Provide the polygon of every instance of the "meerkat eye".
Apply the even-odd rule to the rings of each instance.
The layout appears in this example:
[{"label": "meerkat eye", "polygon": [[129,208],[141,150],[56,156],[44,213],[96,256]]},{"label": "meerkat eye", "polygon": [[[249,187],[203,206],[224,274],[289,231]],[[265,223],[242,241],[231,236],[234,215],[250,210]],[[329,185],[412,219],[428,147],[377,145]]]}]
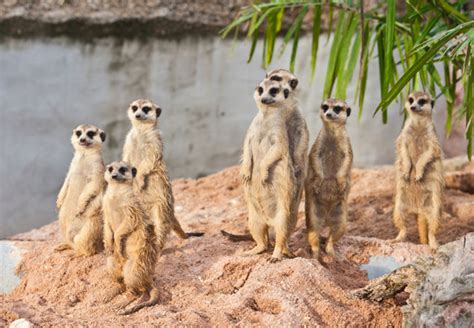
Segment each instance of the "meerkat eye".
[{"label": "meerkat eye", "polygon": [[111,173],[113,171],[113,167],[108,167],[108,171]]},{"label": "meerkat eye", "polygon": [[82,133],[81,131],[76,131],[75,133],[77,137],[80,137]]},{"label": "meerkat eye", "polygon": [[412,104],[414,100],[411,96],[408,100],[410,104]]},{"label": "meerkat eye", "polygon": [[334,108],[334,112],[337,114],[339,114],[342,109],[342,107],[340,106],[335,106]]},{"label": "meerkat eye", "polygon": [[262,87],[258,87],[257,91],[258,90],[259,95],[262,95],[263,91],[264,91]]},{"label": "meerkat eye", "polygon": [[271,77],[270,80],[278,81],[278,82],[282,81],[282,77],[277,75],[275,75]]},{"label": "meerkat eye", "polygon": [[92,139],[93,139],[96,134],[96,132],[92,131],[88,131],[87,134],[88,137]]},{"label": "meerkat eye", "polygon": [[420,99],[419,98],[418,103],[420,106],[424,106],[426,103],[427,102],[426,99]]},{"label": "meerkat eye", "polygon": [[271,88],[269,91],[270,95],[275,96],[279,91],[279,89],[277,88]]},{"label": "meerkat eye", "polygon": [[147,113],[152,109],[150,107],[146,106],[142,108],[142,110],[145,114],[149,114]]},{"label": "meerkat eye", "polygon": [[327,104],[323,104],[321,107],[324,113],[325,112],[329,109],[329,106]]},{"label": "meerkat eye", "polygon": [[125,167],[121,167],[119,170],[119,173],[123,175],[129,170]]},{"label": "meerkat eye", "polygon": [[136,112],[138,108],[135,104],[134,106],[131,107],[133,112]]}]

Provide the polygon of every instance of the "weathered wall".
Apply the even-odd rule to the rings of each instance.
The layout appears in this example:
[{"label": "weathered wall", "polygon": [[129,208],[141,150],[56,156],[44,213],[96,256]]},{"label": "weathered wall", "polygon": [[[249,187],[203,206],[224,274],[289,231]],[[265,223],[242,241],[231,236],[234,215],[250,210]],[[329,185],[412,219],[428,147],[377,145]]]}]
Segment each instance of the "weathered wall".
[{"label": "weathered wall", "polygon": [[[0,99],[2,106],[0,121],[1,158],[0,173],[2,182],[0,207],[1,237],[40,226],[55,219],[55,199],[73,154],[69,139],[72,128],[82,123],[93,123],[103,128],[109,134],[104,153],[106,162],[119,158],[123,141],[129,126],[125,111],[130,101],[142,97],[151,98],[163,108],[160,124],[165,144],[165,157],[173,177],[194,177],[208,174],[238,162],[242,140],[256,109],[253,99],[253,89],[265,74],[257,57],[251,64],[246,64],[249,42],[239,41],[234,45],[230,41],[212,37],[186,37],[179,40],[151,39],[147,41],[128,40],[124,41],[112,38],[99,39],[91,43],[64,38],[44,39],[24,39],[4,38],[0,43]],[[379,97],[377,67],[372,63],[364,116],[358,125],[355,115],[349,118],[349,131],[354,149],[356,166],[391,163],[394,158],[394,141],[403,121],[396,106],[389,111],[389,125],[381,125],[379,116],[371,118]],[[302,108],[309,125],[312,143],[321,124],[317,113],[322,95],[324,71],[328,60],[329,47],[325,47],[326,39],[322,40],[315,80],[310,84],[310,39],[306,37],[301,40],[297,67]],[[275,62],[274,67],[288,67],[288,52],[282,59]],[[351,104],[356,83],[354,78],[348,99]],[[353,109],[356,115],[358,108],[354,104]]]}]

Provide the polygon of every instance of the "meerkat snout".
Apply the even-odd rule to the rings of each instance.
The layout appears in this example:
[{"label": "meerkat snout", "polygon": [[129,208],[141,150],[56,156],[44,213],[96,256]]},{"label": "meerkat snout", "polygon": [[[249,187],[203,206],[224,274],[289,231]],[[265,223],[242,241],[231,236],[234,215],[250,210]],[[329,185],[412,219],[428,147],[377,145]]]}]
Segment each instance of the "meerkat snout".
[{"label": "meerkat snout", "polygon": [[74,129],[71,138],[71,142],[76,150],[87,148],[95,148],[100,149],[102,144],[106,140],[106,136],[105,132],[93,125],[85,124],[80,125]]},{"label": "meerkat snout", "polygon": [[145,99],[139,99],[132,102],[129,107],[128,112],[129,119],[133,122],[148,123],[154,124],[157,120],[161,113],[161,108],[149,100]]},{"label": "meerkat snout", "polygon": [[408,98],[408,101],[406,105],[407,110],[416,114],[430,114],[434,106],[434,102],[429,94],[422,91],[417,91],[410,94]]},{"label": "meerkat snout", "polygon": [[106,169],[105,176],[106,183],[110,183],[112,180],[118,182],[131,182],[135,177],[137,173],[137,168],[133,167],[127,163],[122,161],[117,161],[108,165]]},{"label": "meerkat snout", "polygon": [[349,115],[350,117],[351,109],[347,104],[347,103],[341,100],[329,99],[322,103],[321,108],[321,117],[323,121],[328,122],[339,122],[344,123]]}]

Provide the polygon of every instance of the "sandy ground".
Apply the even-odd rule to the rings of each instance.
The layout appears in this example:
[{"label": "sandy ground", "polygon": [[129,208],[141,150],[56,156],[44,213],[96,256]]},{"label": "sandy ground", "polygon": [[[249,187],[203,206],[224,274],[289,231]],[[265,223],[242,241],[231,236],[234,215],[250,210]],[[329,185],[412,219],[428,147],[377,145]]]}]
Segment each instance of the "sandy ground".
[{"label": "sandy ground", "polygon": [[[115,308],[123,300],[119,297],[109,304],[101,304],[98,300],[111,283],[105,270],[105,258],[103,254],[87,258],[75,258],[70,250],[59,254],[53,251],[59,240],[58,227],[56,222],[39,229],[12,237],[26,253],[18,268],[23,278],[19,285],[11,294],[0,296],[0,327],[18,318],[24,318],[41,327],[60,326],[85,326],[89,327],[122,326],[262,326],[401,327],[401,315],[399,307],[404,301],[403,297],[376,304],[353,298],[350,291],[363,286],[368,282],[367,273],[358,266],[367,262],[370,255],[389,255],[401,262],[409,263],[422,254],[430,254],[426,246],[416,244],[418,240],[415,220],[410,230],[408,243],[393,244],[385,240],[396,237],[396,230],[391,221],[393,192],[393,171],[391,167],[368,170],[353,169],[353,184],[350,196],[349,230],[335,248],[339,256],[337,260],[324,259],[323,264],[309,258],[305,236],[303,204],[300,208],[298,226],[290,241],[290,248],[299,256],[274,264],[268,263],[270,253],[253,257],[240,257],[240,251],[251,248],[252,242],[232,243],[220,234],[221,229],[237,233],[246,233],[246,210],[237,167],[232,167],[214,175],[196,180],[182,179],[174,181],[173,188],[176,200],[176,214],[185,229],[204,231],[206,236],[183,241],[171,235],[155,270],[154,280],[160,294],[160,303],[129,316],[115,315]],[[440,243],[444,244],[474,230],[474,194],[466,192],[473,186],[474,166],[470,163],[461,171],[447,173],[448,185],[457,189],[447,189],[443,220],[438,236]]]}]

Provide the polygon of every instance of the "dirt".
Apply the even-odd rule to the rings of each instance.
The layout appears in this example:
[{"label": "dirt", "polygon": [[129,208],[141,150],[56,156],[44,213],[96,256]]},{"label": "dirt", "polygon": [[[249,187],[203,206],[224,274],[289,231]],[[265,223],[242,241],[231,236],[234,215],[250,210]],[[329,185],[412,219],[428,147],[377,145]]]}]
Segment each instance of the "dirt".
[{"label": "dirt", "polygon": [[[415,220],[409,232],[409,243],[394,244],[386,240],[396,236],[396,230],[391,221],[393,192],[393,169],[389,167],[368,170],[354,169],[351,193],[348,232],[336,245],[337,259],[323,258],[323,264],[309,257],[305,236],[303,203],[300,207],[298,226],[289,244],[298,257],[273,264],[268,262],[270,253],[252,257],[241,257],[240,252],[251,247],[253,242],[232,243],[222,236],[220,230],[242,233],[246,232],[246,210],[237,167],[232,167],[214,175],[196,180],[182,179],[174,181],[173,188],[176,200],[176,214],[185,229],[204,231],[206,236],[183,241],[171,235],[155,270],[154,281],[160,293],[159,304],[128,316],[115,315],[116,306],[124,300],[119,297],[106,305],[97,300],[111,284],[105,268],[104,254],[78,259],[70,252],[57,253],[52,251],[59,241],[58,226],[56,222],[39,229],[12,237],[18,247],[27,250],[18,268],[22,278],[14,292],[1,296],[0,327],[22,317],[40,327],[61,326],[82,326],[93,327],[116,326],[265,326],[400,327],[402,319],[400,308],[406,298],[401,297],[378,304],[353,298],[350,291],[368,284],[367,273],[358,267],[372,255],[388,255],[403,263],[413,262],[419,255],[431,253],[426,246],[418,244]],[[456,183],[449,183],[445,203],[445,210],[438,236],[441,245],[474,230],[474,195],[457,189]],[[474,174],[473,166],[463,165],[454,174],[461,176]]]}]

